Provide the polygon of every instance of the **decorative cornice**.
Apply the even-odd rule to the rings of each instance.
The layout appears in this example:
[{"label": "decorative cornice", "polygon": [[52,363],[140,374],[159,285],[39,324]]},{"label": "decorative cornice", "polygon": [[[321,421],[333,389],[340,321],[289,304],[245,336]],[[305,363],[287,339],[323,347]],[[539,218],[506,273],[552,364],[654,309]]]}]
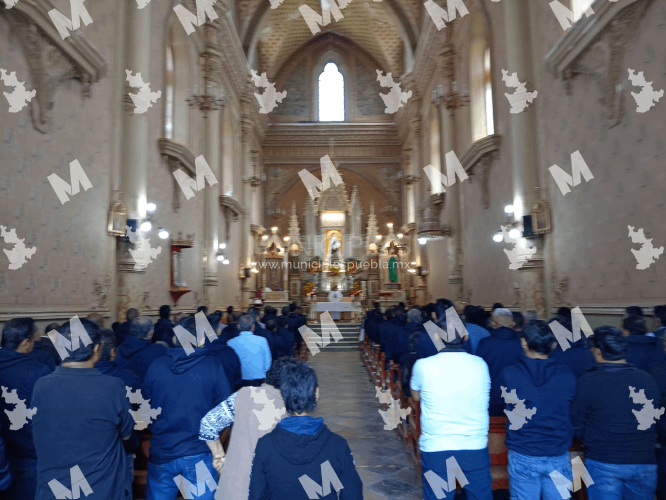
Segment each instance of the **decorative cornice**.
[{"label": "decorative cornice", "polygon": [[191,174],[195,176],[196,172],[195,159],[194,154],[190,151],[188,147],[171,139],[161,138],[158,141],[159,149],[162,156],[173,159]]},{"label": "decorative cornice", "polygon": [[339,156],[338,150],[347,146],[363,145],[368,146],[399,146],[400,143],[394,123],[342,123],[271,123],[268,127],[267,133],[263,143],[264,148],[292,146],[293,145],[301,147],[305,145],[329,148],[330,137],[335,136],[335,154]]},{"label": "decorative cornice", "polygon": [[494,134],[496,135],[490,135],[475,142],[461,158],[461,163],[465,171],[469,174],[473,174],[474,167],[484,156],[488,155],[495,156],[499,154],[502,135]]},{"label": "decorative cornice", "polygon": [[245,208],[239,201],[234,198],[230,196],[225,195],[221,195],[219,198],[220,205],[222,208],[227,209],[233,214],[234,218],[238,218],[238,217],[247,213]]}]

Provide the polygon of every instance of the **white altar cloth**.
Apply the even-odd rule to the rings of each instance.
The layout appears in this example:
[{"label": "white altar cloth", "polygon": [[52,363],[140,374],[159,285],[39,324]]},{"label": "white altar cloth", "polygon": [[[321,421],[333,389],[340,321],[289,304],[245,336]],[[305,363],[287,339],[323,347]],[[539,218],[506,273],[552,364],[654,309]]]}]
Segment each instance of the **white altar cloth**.
[{"label": "white altar cloth", "polygon": [[318,312],[325,311],[330,311],[341,312],[346,311],[351,312],[355,310],[355,304],[352,302],[317,302],[316,304]]}]

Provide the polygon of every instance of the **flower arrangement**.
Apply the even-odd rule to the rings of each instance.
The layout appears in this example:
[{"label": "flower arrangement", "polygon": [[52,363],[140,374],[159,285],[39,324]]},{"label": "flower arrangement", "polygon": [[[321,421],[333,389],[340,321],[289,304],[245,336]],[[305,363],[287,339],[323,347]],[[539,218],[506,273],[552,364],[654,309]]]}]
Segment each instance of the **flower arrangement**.
[{"label": "flower arrangement", "polygon": [[302,288],[302,296],[306,296],[311,293],[313,292],[315,287],[314,282],[310,281],[306,281]]}]

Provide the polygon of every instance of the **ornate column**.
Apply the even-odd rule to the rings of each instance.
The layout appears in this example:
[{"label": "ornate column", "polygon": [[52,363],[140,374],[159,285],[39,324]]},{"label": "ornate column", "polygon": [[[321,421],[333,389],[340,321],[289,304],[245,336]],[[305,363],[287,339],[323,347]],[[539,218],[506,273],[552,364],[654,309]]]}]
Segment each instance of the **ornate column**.
[{"label": "ornate column", "polygon": [[[523,112],[510,115],[511,157],[513,180],[513,203],[515,220],[522,225],[523,215],[529,214],[538,196],[536,187],[540,187],[537,126],[536,120],[537,107],[532,103]],[[505,31],[507,50],[507,61],[509,74],[516,72],[521,82],[525,82],[528,90],[534,89],[534,78],[531,48],[530,15],[529,10],[532,6],[528,0],[504,0],[505,16]],[[532,246],[537,246],[537,251],[518,272],[518,283],[521,309],[534,308],[545,318],[545,306],[543,252],[543,237],[530,240]]]},{"label": "ornate column", "polygon": [[[134,105],[128,93],[135,92],[126,83],[123,97],[124,109],[122,116],[122,162],[120,168],[120,184],[122,191],[122,199],[127,209],[127,219],[136,219],[138,227],[146,217],[147,189],[148,112],[140,114],[134,112]],[[134,0],[126,0],[125,48],[124,69],[129,69],[134,74],[141,73],[143,81],[149,81],[150,29],[150,3],[142,9],[137,9]],[[119,238],[117,248],[118,257],[117,262],[118,277],[117,296],[117,317],[119,321],[125,321],[127,308],[141,308],[147,299],[144,283],[145,268],[141,270],[134,269],[136,263],[128,250],[134,246],[124,238]]]},{"label": "ornate column", "polygon": [[[452,40],[456,22],[454,21],[447,26],[446,33],[446,41],[439,55],[442,67],[443,95],[437,97],[439,112],[440,136],[440,162],[442,171],[445,176],[447,172],[445,155],[452,150],[457,153],[457,134],[456,113],[457,109],[467,104],[469,100],[458,92],[457,86],[455,61],[456,53]],[[447,252],[449,274],[448,279],[448,298],[452,300],[464,300],[462,227],[461,208],[461,197],[462,189],[459,181],[456,177],[456,182],[446,188],[446,202],[448,218],[447,223],[448,227]]]},{"label": "ornate column", "polygon": [[[251,231],[252,217],[252,187],[248,179],[251,178],[251,165],[249,161],[249,151],[253,125],[251,121],[247,116],[249,112],[249,100],[243,100],[241,104],[242,115],[241,116],[241,169],[243,181],[243,200],[246,210],[242,217],[241,234],[240,269],[250,267],[251,257],[254,245]],[[253,276],[241,279],[241,308],[246,309],[252,294],[252,288]]]}]

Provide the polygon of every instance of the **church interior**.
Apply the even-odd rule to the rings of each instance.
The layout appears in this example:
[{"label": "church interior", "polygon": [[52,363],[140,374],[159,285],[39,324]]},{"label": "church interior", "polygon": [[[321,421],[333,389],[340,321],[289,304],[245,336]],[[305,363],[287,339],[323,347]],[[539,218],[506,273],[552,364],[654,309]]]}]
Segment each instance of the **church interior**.
[{"label": "church interior", "polygon": [[[628,306],[639,306],[652,321],[653,307],[666,302],[659,272],[665,273],[666,217],[665,129],[666,119],[666,0],[285,0],[5,0],[0,13],[0,65],[5,99],[0,99],[0,246],[0,326],[17,317],[32,317],[40,333],[50,324],[95,315],[108,325],[125,322],[130,308],[157,321],[163,304],[184,317],[205,306],[210,312],[296,305],[314,329],[330,313],[345,341],[309,357],[322,383],[320,409],[335,419],[338,399],[345,401],[336,428],[351,442],[367,498],[422,498],[415,448],[404,448],[414,430],[402,423],[396,432],[353,429],[354,423],[377,418],[373,384],[396,393],[394,375],[368,341],[357,342],[361,323],[371,309],[424,307],[442,298],[491,310],[498,301],[513,312],[535,311],[539,319],[549,320],[560,307],[577,308],[592,327],[621,324]],[[382,454],[361,437],[374,433],[388,441]]]}]

